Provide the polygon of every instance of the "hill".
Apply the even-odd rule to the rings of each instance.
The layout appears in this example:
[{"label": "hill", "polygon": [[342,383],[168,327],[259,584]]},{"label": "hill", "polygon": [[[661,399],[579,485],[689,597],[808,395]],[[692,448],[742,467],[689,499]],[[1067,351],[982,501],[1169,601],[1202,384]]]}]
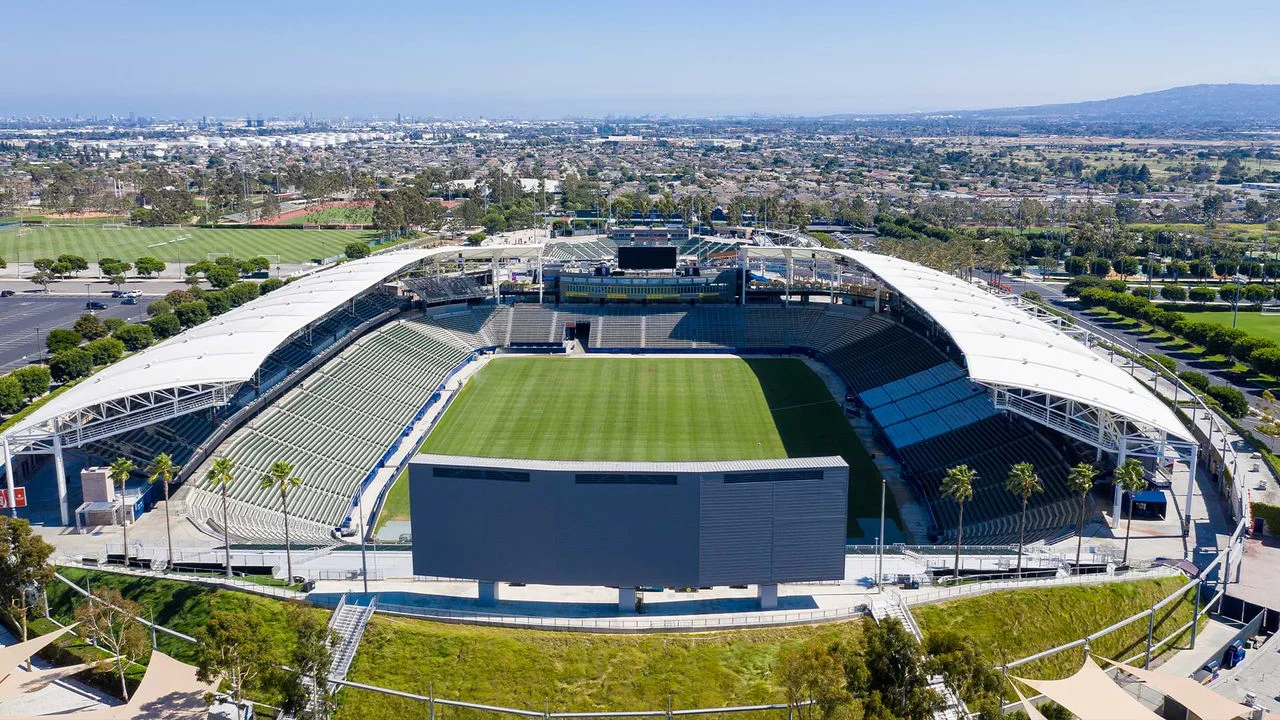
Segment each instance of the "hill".
[{"label": "hill", "polygon": [[1202,84],[1174,88],[1153,92],[1092,101],[984,110],[959,113],[966,117],[998,119],[1076,120],[1118,122],[1152,122],[1198,124],[1210,123],[1259,124],[1280,123],[1280,85],[1224,84]]}]

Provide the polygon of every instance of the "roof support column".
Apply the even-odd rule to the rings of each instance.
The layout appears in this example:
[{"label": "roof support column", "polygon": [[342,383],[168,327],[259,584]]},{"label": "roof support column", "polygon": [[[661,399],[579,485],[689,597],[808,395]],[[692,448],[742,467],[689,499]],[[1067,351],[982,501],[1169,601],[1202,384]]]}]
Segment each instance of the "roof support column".
[{"label": "roof support column", "polygon": [[1191,507],[1193,492],[1196,482],[1199,457],[1199,445],[1193,447],[1189,464],[1188,486],[1184,502],[1183,533],[1183,537],[1189,537],[1192,516],[1191,511]]},{"label": "roof support column", "polygon": [[793,253],[789,249],[784,251],[787,259],[787,269],[786,292],[784,304],[789,306],[789,304],[791,297],[791,288],[793,280],[794,260]]},{"label": "roof support column", "polygon": [[70,526],[70,518],[66,476],[60,435],[56,430],[53,434],[53,446],[55,465],[55,473],[61,520],[63,526]]},{"label": "roof support column", "polygon": [[491,276],[495,301],[500,302],[500,287],[498,265],[498,254],[494,253],[491,257]]},{"label": "roof support column", "polygon": [[5,457],[6,490],[8,494],[8,500],[7,504],[10,509],[11,516],[16,517],[17,515],[15,503],[16,499],[15,490],[15,477],[14,472],[13,457],[9,447],[8,438],[3,438],[3,449]]},{"label": "roof support column", "polygon": [[[1120,518],[1122,506],[1122,498],[1123,490],[1120,485],[1113,476],[1112,530],[1120,528]],[[1120,468],[1125,462],[1127,458],[1127,438],[1121,436],[1120,440],[1119,451],[1117,455],[1116,469]]]}]

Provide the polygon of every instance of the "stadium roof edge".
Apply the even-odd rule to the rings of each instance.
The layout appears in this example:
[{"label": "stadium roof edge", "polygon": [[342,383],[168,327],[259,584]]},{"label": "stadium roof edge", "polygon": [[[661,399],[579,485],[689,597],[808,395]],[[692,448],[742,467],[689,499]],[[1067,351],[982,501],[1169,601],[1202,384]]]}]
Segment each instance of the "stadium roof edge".
[{"label": "stadium roof edge", "polygon": [[[89,420],[129,414],[154,402],[162,395],[176,405],[190,400],[193,392],[208,394],[213,390],[249,381],[268,355],[299,332],[364,293],[418,263],[431,260],[511,258],[538,258],[543,245],[460,246],[396,250],[348,262],[300,278],[274,291],[109,366],[55,396],[2,434],[14,453],[62,430],[68,424],[81,424]],[[184,398],[174,392],[181,388],[189,391]],[[149,395],[150,400],[134,401]]]},{"label": "stadium roof edge", "polygon": [[895,257],[862,251],[822,248],[752,247],[749,254],[764,257],[840,257],[857,263],[907,298],[944,329],[965,356],[968,373],[975,382],[1045,394],[1101,409],[1182,440],[1195,442],[1189,431],[1167,405],[1128,373],[1045,321],[963,279]]}]

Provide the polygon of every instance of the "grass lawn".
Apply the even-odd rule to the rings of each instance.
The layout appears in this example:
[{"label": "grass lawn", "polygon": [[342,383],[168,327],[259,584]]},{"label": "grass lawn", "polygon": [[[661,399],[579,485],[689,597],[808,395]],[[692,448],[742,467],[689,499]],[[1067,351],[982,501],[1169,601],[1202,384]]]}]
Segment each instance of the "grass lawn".
[{"label": "grass lawn", "polygon": [[[948,628],[976,637],[988,661],[995,665],[1073,641],[1147,609],[1186,583],[1184,578],[1175,577],[1135,582],[1120,582],[1091,586],[1043,588],[1001,592],[914,608],[914,615],[925,634]],[[1090,643],[1093,654],[1122,660],[1145,650],[1147,623],[1145,619]],[[1069,650],[1052,657],[1017,668],[1012,674],[1035,678],[1060,678],[1069,675],[1079,668],[1083,651]],[[1165,607],[1157,616],[1154,637],[1158,640],[1189,621],[1193,613],[1193,596],[1189,594],[1184,600]],[[1179,640],[1172,643],[1178,647],[1185,646],[1187,642]]]},{"label": "grass lawn", "polygon": [[[540,711],[549,706],[552,711],[655,710],[665,708],[670,693],[675,709],[782,702],[783,694],[771,674],[775,657],[782,646],[813,638],[857,640],[861,622],[789,628],[682,635],[612,635],[478,627],[376,615],[368,627],[349,674],[350,680],[425,695],[433,689],[436,696]],[[425,717],[425,704],[366,691],[344,690],[341,696],[340,720]],[[457,711],[445,710],[453,718]]]},{"label": "grass lawn", "polygon": [[[230,253],[238,257],[249,257],[262,254],[278,255],[283,263],[302,263],[339,254],[347,243],[360,240],[371,241],[380,235],[374,231],[221,228],[167,227],[129,227],[114,229],[104,228],[99,224],[80,226],[42,226],[0,232],[0,255],[12,266],[20,256],[23,263],[29,263],[38,258],[68,253],[82,256],[94,264],[99,257],[117,257],[131,262],[138,257],[151,255],[165,261],[188,263],[207,258],[208,253]],[[191,236],[179,242],[170,242],[185,235]]]},{"label": "grass lawn", "polygon": [[[470,380],[425,442],[421,451],[441,454],[571,460],[678,461],[781,458],[841,455],[850,466],[849,536],[862,535],[854,518],[879,516],[880,474],[821,379],[799,359],[577,358],[531,357],[495,359]],[[407,481],[403,475],[389,492],[379,522],[409,517]],[[890,498],[889,517],[899,518]]]},{"label": "grass lawn", "polygon": [[[1263,315],[1255,310],[1245,310],[1243,303],[1237,317],[1237,327],[1251,334],[1262,337],[1280,344],[1280,315]],[[1232,311],[1199,311],[1183,309],[1178,311],[1185,314],[1189,320],[1215,323],[1227,327],[1232,327]]]}]

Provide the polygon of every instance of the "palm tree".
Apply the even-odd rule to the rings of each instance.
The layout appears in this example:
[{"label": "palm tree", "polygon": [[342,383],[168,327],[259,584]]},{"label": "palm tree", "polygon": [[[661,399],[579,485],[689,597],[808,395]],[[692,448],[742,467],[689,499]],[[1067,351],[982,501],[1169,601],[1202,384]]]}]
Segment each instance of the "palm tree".
[{"label": "palm tree", "polygon": [[1094,479],[1098,473],[1097,469],[1089,463],[1081,462],[1072,467],[1069,472],[1067,482],[1069,490],[1080,497],[1080,503],[1078,525],[1078,537],[1077,550],[1074,568],[1076,573],[1079,572],[1083,535],[1083,530],[1088,496],[1093,486]]},{"label": "palm tree", "polygon": [[150,483],[162,482],[162,486],[165,502],[165,516],[168,552],[168,564],[172,566],[173,556],[172,537],[170,523],[169,492],[169,485],[174,477],[179,471],[178,465],[174,464],[169,454],[161,453],[155,457],[149,470],[149,479]]},{"label": "palm tree", "polygon": [[234,481],[233,470],[235,466],[235,461],[229,457],[216,458],[207,474],[207,478],[214,487],[220,488],[222,501],[223,527],[225,554],[226,576],[229,580],[232,576],[228,522],[228,487]]},{"label": "palm tree", "polygon": [[109,467],[109,478],[114,482],[118,482],[120,487],[121,513],[121,521],[123,533],[123,543],[124,565],[127,569],[129,560],[128,531],[128,524],[125,520],[125,510],[132,516],[132,507],[128,506],[125,495],[126,483],[132,473],[134,466],[132,461],[122,457],[115,460]]},{"label": "palm tree", "polygon": [[953,577],[958,580],[959,574],[959,559],[963,528],[963,515],[965,503],[972,499],[974,493],[973,484],[978,478],[977,472],[965,464],[948,469],[942,483],[942,495],[952,498],[959,505],[954,571]]},{"label": "palm tree", "polygon": [[1022,576],[1023,552],[1025,541],[1025,521],[1029,499],[1032,494],[1043,492],[1043,486],[1039,477],[1035,474],[1034,467],[1031,462],[1022,462],[1014,465],[1010,470],[1007,477],[1005,486],[1008,491],[1021,499],[1022,503],[1019,525],[1019,536],[1017,570],[1017,576],[1020,580]]},{"label": "palm tree", "polygon": [[294,468],[288,461],[280,460],[271,465],[267,474],[262,477],[260,484],[263,489],[278,488],[283,509],[287,568],[286,584],[291,584],[293,580],[289,523],[288,489],[299,487],[302,483],[302,479],[292,476]]},{"label": "palm tree", "polygon": [[1121,565],[1127,565],[1127,553],[1129,548],[1130,532],[1134,502],[1134,495],[1146,489],[1148,484],[1141,461],[1130,458],[1114,471],[1114,481],[1125,491],[1129,494],[1124,551]]}]

